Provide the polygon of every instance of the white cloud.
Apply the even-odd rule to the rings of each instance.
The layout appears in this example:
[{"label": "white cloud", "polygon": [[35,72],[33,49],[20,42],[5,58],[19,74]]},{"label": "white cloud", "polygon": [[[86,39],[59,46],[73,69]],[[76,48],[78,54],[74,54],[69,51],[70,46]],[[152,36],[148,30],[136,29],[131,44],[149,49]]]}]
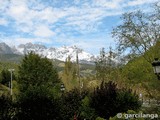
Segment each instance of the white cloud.
[{"label": "white cloud", "polygon": [[129,6],[133,6],[145,4],[157,2],[160,0],[132,0],[134,1],[130,1],[126,4]]},{"label": "white cloud", "polygon": [[[38,36],[45,37],[53,35],[53,31],[49,30],[49,28],[47,29],[47,33],[41,34],[42,29],[38,30],[37,27],[33,27],[36,26],[40,26],[41,24],[45,25],[49,25],[53,26],[56,22],[63,21],[63,26],[68,27],[66,26],[72,27],[73,30],[76,30],[82,32],[91,32],[96,30],[98,26],[95,26],[99,24],[95,24],[105,17],[109,16],[113,16],[121,14],[124,12],[123,8],[122,8],[125,2],[126,2],[128,6],[130,5],[134,5],[135,3],[140,4],[145,3],[143,2],[139,2],[142,0],[137,0],[135,1],[129,2],[122,0],[93,0],[91,5],[88,1],[86,1],[82,3],[86,6],[65,6],[62,8],[54,7],[47,5],[45,5],[34,0],[35,1],[20,0],[22,1],[16,0],[11,0],[11,1],[7,14],[10,17],[14,20],[15,20],[15,26],[18,31],[24,32],[33,33]],[[76,4],[81,3],[79,0],[74,1]],[[151,0],[147,0],[145,1],[151,2]],[[29,6],[33,6],[30,9]]]},{"label": "white cloud", "polygon": [[95,8],[96,9],[91,8],[87,8],[83,9],[79,8],[73,8],[70,10],[74,11],[72,13],[74,14],[70,14],[66,19],[66,21],[67,21],[65,25],[70,26],[72,26],[74,29],[78,29],[76,30],[82,32],[89,31],[90,31],[90,32],[94,30],[93,28],[94,28],[96,24],[94,23],[97,22],[103,18],[105,14],[105,12]]},{"label": "white cloud", "polygon": [[65,11],[58,9],[54,9],[50,7],[47,7],[47,8],[40,12],[39,13],[37,16],[43,21],[44,20],[51,24],[52,22],[52,24],[56,22],[61,18],[65,17],[66,15]]},{"label": "white cloud", "polygon": [[119,15],[123,13],[123,12],[120,8],[118,11],[113,9],[114,10],[109,10],[105,8],[101,7],[93,7],[89,6],[87,7],[83,9],[84,8],[73,7],[69,9],[68,14],[70,10],[71,11],[73,12],[71,13],[70,14],[70,15],[66,17],[66,21],[65,25],[70,26],[72,26],[72,29],[74,29],[80,32],[80,33],[93,32],[97,31],[97,29],[101,20],[103,20],[103,18],[110,16],[114,16]]},{"label": "white cloud", "polygon": [[125,0],[93,0],[93,5],[99,7],[104,7],[108,9],[117,9],[121,7],[120,4],[120,3],[124,1]]},{"label": "white cloud", "polygon": [[12,2],[14,1],[12,1],[7,11],[6,10],[6,15],[11,19],[15,21],[16,25],[23,24],[21,23],[26,24],[27,24],[27,25],[32,23],[32,19],[34,15],[34,11],[33,13],[31,9],[30,11],[28,7],[27,8],[27,3],[22,0],[24,2],[16,2],[19,0]]},{"label": "white cloud", "polygon": [[8,21],[6,19],[0,18],[0,25],[6,26],[7,24],[8,26]]},{"label": "white cloud", "polygon": [[34,24],[31,22],[26,24],[24,23],[20,23],[15,25],[16,28],[18,32],[25,33],[27,33],[32,34],[34,29]]},{"label": "white cloud", "polygon": [[[28,1],[22,0],[24,2],[15,2],[12,0],[11,4],[10,4],[9,8],[6,13],[6,15],[10,18],[15,21],[15,24],[13,24],[14,26],[18,31],[31,33],[34,32],[34,34],[40,36],[45,37],[53,35],[53,33],[49,28],[45,27],[43,27],[44,30],[42,30],[42,26],[41,28],[40,26],[39,30],[34,26],[39,26],[43,25],[42,24],[47,26],[48,25],[54,24],[56,22],[61,18],[65,16],[65,12],[63,10],[57,9],[53,9],[52,7],[46,6],[45,8],[39,3],[37,3],[36,9],[30,9],[27,2]],[[42,31],[44,32],[42,34],[41,31]],[[39,5],[39,10],[38,8]]]},{"label": "white cloud", "polygon": [[44,38],[46,39],[39,38],[24,38],[17,36],[12,37],[10,38],[11,37],[7,38],[9,37],[4,37],[0,39],[0,41],[2,41],[6,43],[11,46],[16,46],[20,44],[25,44],[30,42],[33,43],[40,43],[47,44],[45,43],[50,44],[53,42],[49,39]]},{"label": "white cloud", "polygon": [[9,3],[9,1],[7,0],[0,0],[0,12],[2,12],[3,13],[6,9]]},{"label": "white cloud", "polygon": [[12,18],[16,20],[16,22],[21,23],[26,23],[26,24],[30,21],[38,23],[39,21],[39,23],[43,22],[44,23],[46,22],[48,24],[52,23],[52,24],[57,21],[61,18],[65,16],[65,12],[63,10],[50,7],[49,6],[43,7],[41,7],[43,6],[39,3],[36,4],[38,5],[32,8],[33,9],[29,8],[27,1],[26,3],[11,4],[11,5],[8,11],[8,15],[12,17]]},{"label": "white cloud", "polygon": [[51,37],[55,35],[55,33],[51,30],[50,30],[48,26],[42,25],[38,26],[37,25],[35,32],[34,30],[34,35],[38,37]]},{"label": "white cloud", "polygon": [[28,42],[37,43],[37,42],[44,43],[51,43],[51,40],[50,39],[46,39],[45,37],[45,39],[39,38],[25,38],[17,37],[19,38],[15,38],[16,43],[21,44],[30,43]]},{"label": "white cloud", "polygon": [[111,34],[107,33],[106,33],[107,35],[102,34],[104,33],[100,33],[95,35],[90,36],[76,37],[77,36],[73,37],[64,35],[57,38],[56,38],[55,42],[61,45],[69,46],[73,46],[75,45],[80,48],[90,53],[95,54],[99,54],[99,50],[103,47],[105,48],[109,48],[111,44],[112,46],[112,47],[116,47],[114,46],[113,45],[115,44],[115,40],[114,42],[113,38],[111,38]]}]

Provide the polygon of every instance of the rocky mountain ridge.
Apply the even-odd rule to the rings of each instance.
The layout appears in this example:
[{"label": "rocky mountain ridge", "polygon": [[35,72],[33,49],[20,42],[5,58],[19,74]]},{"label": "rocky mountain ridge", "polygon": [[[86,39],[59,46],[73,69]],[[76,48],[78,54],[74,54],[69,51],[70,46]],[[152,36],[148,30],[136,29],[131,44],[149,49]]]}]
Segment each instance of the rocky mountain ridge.
[{"label": "rocky mountain ridge", "polygon": [[78,51],[79,60],[85,62],[91,62],[95,61],[95,56],[75,46],[63,46],[58,48],[52,47],[46,47],[45,45],[29,43],[23,44],[21,44],[17,46],[12,47],[3,42],[4,43],[0,43],[0,54],[14,54],[23,55],[28,53],[32,51],[44,57],[46,57],[50,59],[55,59],[63,61],[65,61],[68,56],[70,56],[70,57],[72,61],[76,61],[76,54]]}]

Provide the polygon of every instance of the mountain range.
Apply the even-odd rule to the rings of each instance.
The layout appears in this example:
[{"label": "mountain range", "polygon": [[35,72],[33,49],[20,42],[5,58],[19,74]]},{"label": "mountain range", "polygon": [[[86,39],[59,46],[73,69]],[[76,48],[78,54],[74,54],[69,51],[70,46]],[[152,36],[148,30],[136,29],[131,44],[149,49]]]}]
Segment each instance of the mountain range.
[{"label": "mountain range", "polygon": [[39,44],[35,44],[31,43],[21,44],[17,46],[10,46],[3,42],[1,43],[0,44],[0,54],[11,54],[24,55],[32,51],[44,57],[46,57],[50,59],[56,60],[65,61],[68,56],[70,56],[71,60],[72,61],[76,61],[76,53],[78,53],[79,60],[82,62],[87,62],[89,63],[95,61],[95,57],[96,58],[94,55],[84,51],[84,50],[81,49],[76,46],[63,46],[58,48],[52,47],[46,47],[45,45]]}]

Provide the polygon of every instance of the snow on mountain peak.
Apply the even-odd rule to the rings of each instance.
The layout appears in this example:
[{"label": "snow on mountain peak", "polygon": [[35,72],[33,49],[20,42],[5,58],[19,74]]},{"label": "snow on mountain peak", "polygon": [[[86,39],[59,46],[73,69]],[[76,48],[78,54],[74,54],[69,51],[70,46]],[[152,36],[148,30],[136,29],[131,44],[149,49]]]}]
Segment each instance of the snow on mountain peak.
[{"label": "snow on mountain peak", "polygon": [[72,61],[76,61],[76,52],[78,51],[79,60],[82,61],[94,61],[95,57],[95,56],[89,53],[88,53],[81,49],[76,46],[64,46],[57,48],[51,47],[47,48],[46,46],[40,44],[36,44],[29,43],[25,44],[21,44],[16,48],[18,52],[15,53],[27,54],[27,53],[32,51],[42,56],[44,56],[50,59],[57,59],[63,61],[65,61],[68,56],[70,56]]}]

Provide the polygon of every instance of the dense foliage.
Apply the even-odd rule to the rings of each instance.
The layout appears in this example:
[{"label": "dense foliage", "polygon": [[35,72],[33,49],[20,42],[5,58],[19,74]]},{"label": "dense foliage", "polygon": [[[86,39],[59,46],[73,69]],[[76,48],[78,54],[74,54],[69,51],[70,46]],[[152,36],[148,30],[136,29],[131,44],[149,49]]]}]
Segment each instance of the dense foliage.
[{"label": "dense foliage", "polygon": [[73,119],[73,117],[76,113],[78,116],[79,111],[79,107],[81,104],[81,98],[80,93],[78,89],[75,89],[71,90],[72,91],[66,93],[62,95],[61,102],[61,106],[62,104],[61,108],[61,112],[62,120],[66,120]]},{"label": "dense foliage", "polygon": [[10,120],[10,118],[12,118],[14,114],[15,111],[13,110],[15,110],[13,106],[13,101],[12,103],[11,97],[8,97],[4,95],[3,95],[1,96],[0,97],[0,119],[3,120]]},{"label": "dense foliage", "polygon": [[17,107],[18,111],[15,117],[17,119],[22,120],[29,120],[27,119],[38,120],[36,119],[42,120],[46,119],[51,120],[59,120],[60,118],[60,113],[58,103],[55,99],[49,96],[47,92],[49,92],[48,91],[44,89],[40,89],[36,88],[38,89],[31,89],[26,91],[25,95],[22,96],[21,95],[17,104]]},{"label": "dense foliage", "polygon": [[67,90],[69,90],[74,89],[75,85],[76,87],[78,83],[77,76],[77,68],[76,70],[77,65],[71,61],[71,59],[69,55],[68,58],[66,60],[64,64],[64,69],[62,73],[62,80],[64,84],[65,82],[65,86]]},{"label": "dense foliage", "polygon": [[[11,74],[9,70],[3,69],[0,75],[0,83],[6,86],[9,86],[10,85],[11,75]],[[12,74],[12,80],[16,80],[15,74]]]},{"label": "dense foliage", "polygon": [[109,119],[110,116],[113,116],[117,114],[117,113],[124,112],[130,109],[137,110],[139,109],[141,105],[140,104],[139,99],[137,95],[132,93],[130,90],[122,89],[118,89],[116,84],[110,81],[108,83],[102,82],[100,86],[101,87],[97,87],[94,92],[92,96],[91,97],[91,107],[95,109],[97,115],[103,118],[108,119]]},{"label": "dense foliage", "polygon": [[55,83],[59,82],[58,74],[56,70],[53,66],[52,62],[47,59],[48,58],[43,58],[38,55],[31,52],[27,55],[25,56],[19,67],[18,75],[18,79],[20,86],[21,84],[21,89],[20,89],[22,92],[28,90],[26,89],[31,89],[33,87],[38,87],[45,86],[52,87],[56,84]]}]

